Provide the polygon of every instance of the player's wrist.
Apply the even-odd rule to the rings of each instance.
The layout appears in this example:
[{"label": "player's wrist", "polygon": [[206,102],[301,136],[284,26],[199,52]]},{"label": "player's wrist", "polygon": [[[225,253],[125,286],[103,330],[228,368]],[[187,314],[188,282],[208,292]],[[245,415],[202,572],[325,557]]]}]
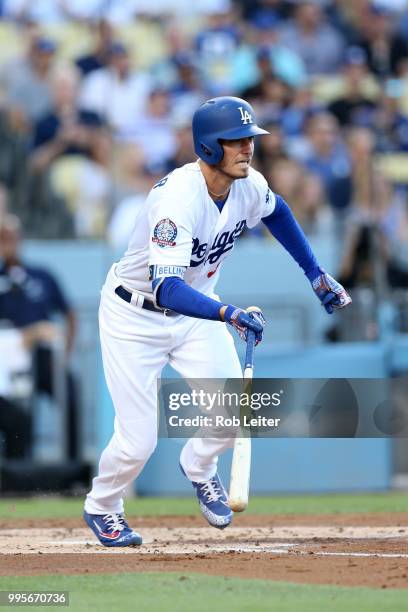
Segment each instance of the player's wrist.
[{"label": "player's wrist", "polygon": [[312,268],[306,272],[304,273],[312,285],[314,281],[321,275],[325,273],[325,272],[321,267],[317,265]]},{"label": "player's wrist", "polygon": [[222,320],[226,322],[231,323],[234,314],[235,312],[236,315],[237,311],[242,311],[242,309],[240,309],[233,305],[226,305],[225,308],[223,315],[223,319]]},{"label": "player's wrist", "polygon": [[227,305],[222,305],[219,311],[220,320],[223,322],[227,321],[226,320],[225,318],[225,314],[227,307]]}]

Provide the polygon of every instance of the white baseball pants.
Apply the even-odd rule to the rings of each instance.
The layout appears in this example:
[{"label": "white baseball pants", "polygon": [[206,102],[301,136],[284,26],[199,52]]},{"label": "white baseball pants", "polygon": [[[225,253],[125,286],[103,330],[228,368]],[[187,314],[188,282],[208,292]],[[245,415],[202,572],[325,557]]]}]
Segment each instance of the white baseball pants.
[{"label": "white baseball pants", "polygon": [[[102,291],[99,315],[101,347],[105,376],[115,409],[114,434],[101,456],[98,475],[93,479],[92,489],[86,499],[85,510],[91,514],[123,513],[123,493],[140,473],[155,448],[157,441],[157,380],[167,362],[184,378],[239,378],[243,376],[233,340],[224,323],[198,319],[184,316],[167,316],[161,313],[152,312],[126,302],[114,292],[120,282],[112,266]],[[193,481],[206,481],[214,475],[219,455],[234,443],[232,438],[190,438],[182,449],[180,460],[187,477]]]}]

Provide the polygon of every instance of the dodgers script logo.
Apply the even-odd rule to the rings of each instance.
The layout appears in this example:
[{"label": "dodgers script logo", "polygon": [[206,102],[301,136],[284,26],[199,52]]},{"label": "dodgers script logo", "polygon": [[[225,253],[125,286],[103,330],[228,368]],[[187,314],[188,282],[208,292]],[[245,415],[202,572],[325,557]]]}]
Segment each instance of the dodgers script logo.
[{"label": "dodgers script logo", "polygon": [[163,248],[168,246],[173,248],[176,244],[175,239],[177,235],[177,227],[173,221],[168,218],[166,218],[159,221],[156,225],[153,233],[152,242],[156,243],[158,246]]},{"label": "dodgers script logo", "polygon": [[241,119],[244,125],[248,124],[249,123],[253,123],[252,116],[246,109],[245,112],[242,106],[238,107],[239,110],[241,115]]},{"label": "dodgers script logo", "polygon": [[217,234],[207,255],[208,243],[200,243],[199,238],[193,238],[192,257],[190,264],[191,267],[196,267],[207,261],[211,265],[215,264],[220,259],[222,255],[231,250],[234,246],[235,239],[240,235],[246,226],[246,220],[240,220],[232,231],[227,231]]}]

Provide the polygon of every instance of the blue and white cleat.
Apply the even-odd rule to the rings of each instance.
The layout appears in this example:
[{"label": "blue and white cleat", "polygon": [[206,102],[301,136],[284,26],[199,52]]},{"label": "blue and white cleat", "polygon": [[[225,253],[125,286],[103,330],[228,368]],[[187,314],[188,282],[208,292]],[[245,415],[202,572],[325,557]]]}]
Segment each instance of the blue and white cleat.
[{"label": "blue and white cleat", "polygon": [[142,543],[142,537],[131,529],[127,523],[123,515],[112,513],[103,515],[89,514],[84,509],[83,517],[85,521],[94,533],[103,546],[111,547],[140,546]]},{"label": "blue and white cleat", "polygon": [[[222,529],[226,528],[231,522],[233,517],[233,513],[228,504],[227,494],[217,472],[210,480],[203,482],[196,482],[190,481],[193,486],[196,490],[196,494],[198,499],[201,512],[211,526]],[[181,471],[186,475],[181,465],[180,464]]]}]

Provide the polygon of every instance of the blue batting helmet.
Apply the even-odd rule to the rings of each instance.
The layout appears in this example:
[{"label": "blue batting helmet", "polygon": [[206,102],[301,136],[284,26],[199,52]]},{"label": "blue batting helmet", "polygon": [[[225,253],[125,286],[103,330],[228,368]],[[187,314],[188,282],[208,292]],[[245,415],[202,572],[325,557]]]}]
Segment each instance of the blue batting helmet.
[{"label": "blue batting helmet", "polygon": [[270,133],[257,126],[253,110],[250,104],[240,98],[228,96],[224,96],[211,99],[203,103],[194,114],[192,122],[192,127],[195,152],[202,160],[211,165],[215,165],[222,160],[224,152],[219,140],[232,140]]}]

